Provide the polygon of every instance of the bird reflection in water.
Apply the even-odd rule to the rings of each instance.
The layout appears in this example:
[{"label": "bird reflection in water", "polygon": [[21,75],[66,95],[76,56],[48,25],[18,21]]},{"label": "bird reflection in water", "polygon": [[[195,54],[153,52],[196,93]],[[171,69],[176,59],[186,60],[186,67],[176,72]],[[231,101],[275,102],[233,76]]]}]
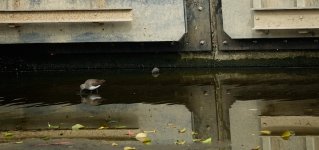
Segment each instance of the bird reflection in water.
[{"label": "bird reflection in water", "polygon": [[82,103],[94,106],[100,105],[103,101],[103,99],[100,95],[96,94],[87,94],[85,95],[80,95],[81,97],[81,101]]}]

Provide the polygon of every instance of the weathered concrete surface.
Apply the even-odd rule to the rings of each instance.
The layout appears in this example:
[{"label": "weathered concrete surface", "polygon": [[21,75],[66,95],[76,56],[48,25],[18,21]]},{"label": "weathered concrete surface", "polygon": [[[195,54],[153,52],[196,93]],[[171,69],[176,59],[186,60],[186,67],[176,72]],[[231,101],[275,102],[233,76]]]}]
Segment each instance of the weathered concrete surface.
[{"label": "weathered concrete surface", "polygon": [[91,23],[95,22],[101,24],[107,22],[128,22],[133,20],[132,9],[107,10],[109,9],[99,9],[97,10],[49,10],[43,11],[45,10],[37,11],[0,11],[0,24],[6,24],[10,27],[17,28],[21,26],[21,24],[30,24],[51,23],[82,23],[86,22]]},{"label": "weathered concrete surface", "polygon": [[11,43],[68,43],[91,42],[120,42],[171,41],[179,41],[186,32],[184,9],[184,2],[181,0],[149,0],[145,1],[127,0],[122,1],[114,0],[99,0],[89,1],[81,0],[79,1],[67,0],[56,2],[49,0],[19,0],[15,1],[11,0],[0,1],[0,9],[5,10],[52,10],[56,9],[60,10],[77,9],[122,9],[131,8],[133,12],[133,22],[109,23],[100,24],[94,23],[57,23],[35,24],[20,24],[15,28],[11,28],[4,24],[0,25],[1,34],[0,35],[0,44]]},{"label": "weathered concrete surface", "polygon": [[[262,38],[285,38],[308,37],[317,37],[319,31],[315,30],[309,30],[309,32],[305,34],[301,34],[297,33],[302,29],[311,29],[311,26],[319,26],[311,21],[318,19],[317,10],[316,13],[310,11],[290,10],[290,14],[298,14],[295,19],[291,18],[289,19],[285,19],[285,16],[276,15],[277,11],[273,12],[270,12],[272,10],[267,10],[273,15],[270,20],[262,16],[258,16],[257,11],[252,11],[257,4],[254,3],[262,3],[262,1],[257,1],[239,0],[235,1],[229,0],[222,0],[222,5],[223,23],[224,31],[233,39],[239,39]],[[292,1],[283,1],[281,5],[279,5],[274,1],[269,1],[269,3],[274,3],[265,7],[274,9],[283,8],[300,8],[298,9],[307,8],[314,8],[318,6],[314,5],[305,7],[290,5],[295,3]],[[262,28],[267,30],[266,32],[257,30],[256,29],[261,28],[255,25],[265,24],[270,23],[269,27],[270,27],[274,24],[275,28],[268,28],[270,29]],[[290,24],[287,26],[293,26],[293,28],[288,28],[286,27],[278,28],[284,24],[283,20],[287,20],[285,22]],[[300,19],[300,14],[306,18],[312,18],[311,20],[304,19]],[[281,29],[290,29],[288,30],[270,30],[276,28]],[[300,26],[301,21],[305,26]],[[276,20],[272,24],[272,20]],[[262,23],[263,19],[266,22]],[[260,7],[264,8],[263,5]],[[287,15],[285,11],[284,14]],[[311,15],[315,15],[314,17]],[[277,24],[282,23],[279,25]]]}]

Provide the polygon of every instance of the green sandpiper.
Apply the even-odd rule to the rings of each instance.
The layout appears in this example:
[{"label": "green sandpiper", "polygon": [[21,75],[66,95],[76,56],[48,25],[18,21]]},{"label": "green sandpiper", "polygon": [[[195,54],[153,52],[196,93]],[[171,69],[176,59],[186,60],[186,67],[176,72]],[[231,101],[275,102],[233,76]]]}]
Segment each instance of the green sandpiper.
[{"label": "green sandpiper", "polygon": [[102,79],[89,79],[84,82],[84,83],[80,85],[80,94],[82,90],[88,90],[92,92],[94,90],[96,90],[106,81]]}]

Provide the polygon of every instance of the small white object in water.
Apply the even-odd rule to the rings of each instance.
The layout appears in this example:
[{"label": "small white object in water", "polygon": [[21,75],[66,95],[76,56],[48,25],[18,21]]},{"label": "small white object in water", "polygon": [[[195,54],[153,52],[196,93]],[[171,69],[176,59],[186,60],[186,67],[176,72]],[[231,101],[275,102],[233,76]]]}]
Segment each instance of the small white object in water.
[{"label": "small white object in water", "polygon": [[153,77],[158,77],[159,75],[160,69],[156,67],[154,67],[151,72]]}]

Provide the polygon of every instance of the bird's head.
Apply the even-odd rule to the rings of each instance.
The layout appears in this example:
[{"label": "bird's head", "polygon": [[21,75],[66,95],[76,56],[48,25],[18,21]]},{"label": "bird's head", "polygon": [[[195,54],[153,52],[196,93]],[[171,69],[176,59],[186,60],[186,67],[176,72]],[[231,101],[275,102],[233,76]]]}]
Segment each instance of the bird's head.
[{"label": "bird's head", "polygon": [[103,79],[98,81],[101,83],[99,84],[102,84],[106,81]]},{"label": "bird's head", "polygon": [[81,84],[80,87],[81,90],[85,89],[85,84]]}]

